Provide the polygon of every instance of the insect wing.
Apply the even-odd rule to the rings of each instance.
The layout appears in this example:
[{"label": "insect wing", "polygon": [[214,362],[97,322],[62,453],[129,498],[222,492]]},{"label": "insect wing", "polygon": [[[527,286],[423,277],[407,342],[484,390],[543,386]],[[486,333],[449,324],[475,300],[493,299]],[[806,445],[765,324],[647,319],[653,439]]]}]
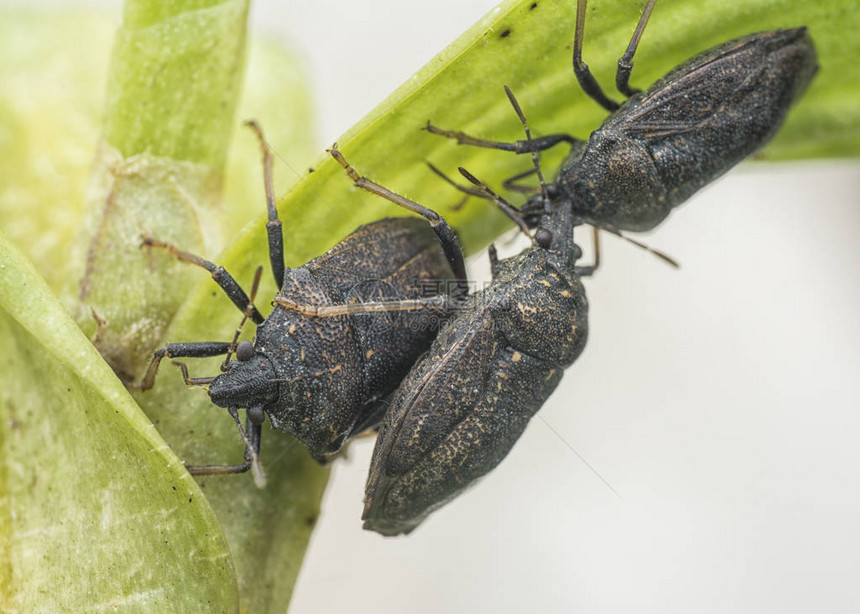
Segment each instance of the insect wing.
[{"label": "insect wing", "polygon": [[525,428],[529,420],[555,388],[562,377],[562,369],[516,351],[507,344],[487,313],[484,317],[459,317],[446,327],[426,358],[419,362],[395,394],[374,451],[366,492],[364,519],[366,528],[388,535],[410,532],[431,512],[449,501],[496,466],[508,453]]},{"label": "insect wing", "polygon": [[404,282],[419,278],[423,279],[450,280],[452,275],[439,243],[426,221],[416,218],[387,218],[360,227],[324,254],[310,261],[306,265],[318,275],[326,276],[328,282],[341,289],[349,289],[352,285],[369,279],[389,281],[402,287]]},{"label": "insect wing", "polygon": [[808,85],[817,68],[813,45],[805,27],[754,34],[731,41],[707,51],[676,67],[639,97],[633,99],[630,113],[621,113],[609,122],[629,136],[640,139],[653,139],[672,136],[695,130],[728,126],[736,130],[738,125],[756,130],[758,147],[775,133],[792,102]]}]

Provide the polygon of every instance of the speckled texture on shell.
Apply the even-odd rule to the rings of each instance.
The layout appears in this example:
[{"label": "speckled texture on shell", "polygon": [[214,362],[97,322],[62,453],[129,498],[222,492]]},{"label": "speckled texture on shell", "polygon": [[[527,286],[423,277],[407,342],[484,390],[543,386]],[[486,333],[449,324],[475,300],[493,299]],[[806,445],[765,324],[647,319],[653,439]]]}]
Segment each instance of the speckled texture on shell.
[{"label": "speckled texture on shell", "polygon": [[393,396],[378,437],[366,489],[364,527],[388,535],[410,532],[433,510],[446,503],[503,460],[531,418],[556,387],[564,369],[580,355],[587,337],[587,300],[573,265],[578,253],[571,239],[577,220],[624,230],[648,230],[662,221],[673,208],[767,142],[779,128],[794,100],[806,89],[817,68],[814,48],[805,28],[754,34],[713,48],[677,67],[645,92],[630,97],[587,141],[575,144],[556,176],[550,203],[551,215],[545,216],[543,194],[530,199],[522,211],[530,227],[543,226],[554,234],[552,251],[534,247],[497,265],[492,287],[473,296],[441,332],[425,357],[419,360]]},{"label": "speckled texture on shell", "polygon": [[[416,359],[427,350],[445,315],[432,310],[355,314],[331,317],[315,317],[277,305],[266,320],[257,328],[254,349],[268,357],[276,372],[278,391],[277,400],[263,407],[275,427],[291,433],[304,442],[313,454],[320,456],[336,452],[358,424],[371,423],[380,398],[392,392]],[[434,233],[425,221],[417,218],[391,218],[363,226],[323,255],[287,272],[280,295],[306,307],[422,297],[435,287],[432,280],[450,281],[453,275]],[[225,377],[240,376],[244,363],[234,361]]]},{"label": "speckled texture on shell", "polygon": [[[778,131],[792,104],[807,87],[817,69],[815,49],[805,28],[757,33],[712,48],[676,67],[644,92],[631,97],[592,134],[586,143],[576,144],[557,173],[555,182],[562,197],[574,200],[574,212],[585,221],[622,230],[645,231],[657,225],[679,204],[761,147]],[[526,216],[535,223],[543,204],[536,198],[525,206]]]},{"label": "speckled texture on shell", "polygon": [[564,368],[571,364],[581,352],[587,339],[587,302],[581,281],[558,255],[535,246],[516,256],[500,262],[492,286],[470,297],[469,301],[442,330],[427,354],[413,368],[394,395],[377,440],[366,491],[365,527],[387,535],[409,532],[431,512],[451,499],[482,475],[494,468],[507,454],[531,418],[558,385]]}]

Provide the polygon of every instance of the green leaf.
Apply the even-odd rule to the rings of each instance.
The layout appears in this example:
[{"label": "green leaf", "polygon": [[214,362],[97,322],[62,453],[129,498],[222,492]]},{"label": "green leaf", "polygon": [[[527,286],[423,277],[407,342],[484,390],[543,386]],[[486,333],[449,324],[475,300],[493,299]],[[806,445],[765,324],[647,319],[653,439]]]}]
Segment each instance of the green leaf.
[{"label": "green leaf", "polygon": [[[282,612],[289,601],[305,548],[319,513],[319,503],[328,478],[328,470],[312,459],[303,444],[281,432],[273,431],[267,423],[263,430],[261,457],[268,479],[268,486],[262,490],[256,488],[249,476],[212,476],[199,479],[201,487],[224,529],[237,570],[242,608],[249,612]],[[135,395],[141,406],[179,456],[188,464],[241,463],[244,448],[235,427],[224,410],[213,405],[205,391],[186,388],[177,370],[165,361],[153,390]],[[230,338],[241,316],[210,279],[197,285],[166,331],[165,338],[174,341],[188,341]],[[263,259],[264,234],[253,231],[242,234],[234,246],[238,254],[247,250]],[[188,361],[192,377],[218,375],[221,359]],[[261,288],[261,296],[275,296],[274,284],[267,275]],[[242,270],[230,255],[218,260],[229,270]],[[240,273],[237,280],[249,287],[249,277]]]},{"label": "green leaf", "polygon": [[[0,107],[7,110],[0,131],[0,224],[51,279],[53,289],[77,299],[77,281],[69,262],[76,238],[85,249],[87,236],[76,236],[99,129],[100,102],[114,22],[108,16],[78,12],[14,12],[0,20],[0,55],[10,61],[0,64],[4,87],[0,92]],[[182,544],[218,534],[227,577],[215,576],[195,563],[188,572],[207,573],[224,586],[203,598],[193,589],[186,599],[233,612],[237,602],[237,575],[246,611],[282,611],[288,600],[319,506],[328,471],[311,461],[299,443],[281,456],[285,436],[267,433],[272,445],[263,447],[270,466],[271,487],[261,493],[243,478],[221,479],[219,484],[204,483],[219,520],[215,532],[186,522],[187,534],[173,541]],[[238,116],[261,120],[270,143],[295,167],[304,167],[312,147],[310,105],[301,71],[281,46],[261,39],[252,44]],[[228,417],[209,403],[205,393],[188,390],[169,363],[155,391],[140,395],[144,407],[171,444],[191,461],[215,463],[241,457],[242,447]],[[233,120],[224,141],[232,141],[224,187],[223,226],[232,231],[264,209],[259,145],[248,130]],[[232,335],[238,314],[203,272],[180,265],[204,296],[192,300],[167,333],[166,340],[215,338]],[[73,536],[49,544],[62,555],[43,562],[41,574],[31,586],[26,575],[17,574],[1,585],[16,593],[31,593],[52,581],[59,600],[79,568],[92,577],[124,576],[126,568],[111,559],[73,560],[79,539]],[[53,444],[39,441],[46,454],[30,454],[31,438],[17,446],[28,473],[48,474],[86,463],[91,454],[104,454],[109,463],[114,449],[81,444],[73,430],[67,440],[60,428]],[[138,575],[128,579],[129,593],[138,593],[139,605],[94,591],[90,607],[102,600],[118,607],[129,604],[147,611],[193,611],[183,600],[173,600],[168,608],[142,598],[148,595],[148,580]],[[41,390],[40,382],[11,369],[3,373],[1,388],[16,396],[53,395],[63,403],[71,401],[65,388]],[[164,476],[143,466],[163,443],[136,452],[134,474],[122,476],[130,490],[149,487]],[[138,558],[143,566],[184,566],[191,548],[166,562],[142,549]],[[16,336],[6,334],[2,348],[7,357],[22,356]],[[39,302],[12,283],[2,288],[6,298]],[[288,185],[292,175],[283,164],[274,170],[278,187]],[[78,333],[79,349],[67,349],[68,357],[93,351],[92,345]],[[100,486],[84,473],[74,486],[83,493]],[[137,438],[134,429],[117,427],[113,442]],[[161,526],[135,526],[135,530],[159,538]],[[115,298],[133,306],[132,294],[118,286]],[[74,495],[56,504],[59,510],[78,506]],[[135,274],[135,265],[117,263],[118,274]],[[156,267],[139,271],[159,284]],[[210,584],[192,579],[187,582],[205,593]],[[44,542],[32,541],[33,551],[49,550]],[[185,301],[189,288],[181,288],[176,301]],[[140,194],[132,193],[132,207],[141,203]],[[87,609],[70,600],[69,611]],[[20,508],[40,505],[21,499]],[[82,45],[79,34],[82,29],[90,34]],[[206,506],[202,497],[195,495],[194,504]],[[116,505],[106,496],[100,505]],[[228,553],[220,527],[227,533]],[[49,454],[50,450],[65,450],[63,455]],[[81,513],[94,513],[81,503]],[[21,611],[36,611],[32,603]],[[150,179],[154,191],[162,186]],[[44,611],[55,611],[47,601]],[[152,506],[164,503],[155,497]]]},{"label": "green leaf", "polygon": [[23,255],[0,233],[0,360],[4,383],[0,388],[0,439],[3,453],[0,486],[4,495],[0,502],[0,595],[6,611],[37,612],[64,612],[121,609],[128,612],[195,611],[207,603],[209,611],[234,612],[237,588],[229,552],[221,528],[199,488]]},{"label": "green leaf", "polygon": [[[492,186],[531,165],[527,158],[460,146],[421,131],[426,121],[500,140],[521,139],[521,128],[502,91],[503,83],[513,87],[536,133],[567,132],[584,138],[606,115],[578,90],[569,65],[573,14],[571,1],[506,2],[472,28],[341,139],[341,148],[357,169],[397,191],[448,214],[471,252],[495,237],[507,222],[483,202],[471,202],[459,212],[449,209],[461,197],[429,172],[423,163],[429,159],[451,174],[461,164]],[[194,209],[217,196],[215,162],[223,158],[232,130],[244,164],[258,177],[235,185],[259,186],[259,153],[252,138],[231,119],[228,129],[216,122],[211,135],[189,110],[175,115],[168,108],[170,88],[147,89],[130,74],[163,59],[185,57],[185,67],[168,70],[173,85],[224,77],[231,88],[241,69],[227,61],[225,75],[193,69],[207,54],[181,46],[178,54],[160,53],[161,35],[174,22],[188,24],[184,11],[190,7],[209,26],[181,30],[205,50],[220,27],[230,37],[243,27],[236,18],[228,25],[212,15],[238,15],[235,3],[139,3],[127,8],[128,31],[118,47],[128,62],[129,75],[115,75],[117,110],[107,130],[114,146],[101,161],[105,178],[117,170],[105,161],[118,151],[141,156],[121,171],[139,183],[128,188],[136,207],[156,206],[176,178],[186,178],[198,196],[171,210],[159,237],[178,242],[185,248],[213,255],[220,245],[220,230],[195,229]],[[644,38],[633,75],[634,85],[645,85],[696,52],[734,36],[769,28],[808,25],[819,49],[821,72],[766,156],[857,155],[860,77],[856,67],[858,18],[852,2],[807,3],[773,0],[738,3],[661,0]],[[5,309],[16,314],[3,320],[4,355],[28,367],[3,373],[4,398],[36,399],[40,417],[61,415],[48,423],[62,425],[50,438],[23,439],[19,448],[9,448],[24,421],[4,421],[4,449],[19,452],[3,466],[11,476],[17,459],[25,458],[26,476],[55,473],[74,486],[46,500],[59,510],[91,512],[89,466],[78,462],[79,455],[98,456],[102,468],[131,447],[121,443],[134,438],[109,419],[98,422],[113,435],[110,445],[80,441],[80,420],[67,424],[63,412],[75,417],[91,404],[74,401],[79,390],[113,400],[119,393],[115,379],[75,380],[64,370],[83,370],[88,377],[105,366],[85,368],[93,351],[80,336],[41,347],[41,341],[55,338],[19,324],[25,305],[45,303],[44,291],[34,298],[20,278],[1,286]],[[200,482],[224,529],[236,567],[243,607],[249,611],[282,610],[291,590],[327,474],[310,460],[302,445],[280,433],[264,433],[263,459],[271,480],[268,490],[256,492],[247,478],[208,478]],[[102,278],[100,293],[121,312],[108,320],[120,331],[124,307],[137,308],[153,294],[139,289],[151,276],[156,290],[170,296],[170,308],[156,310],[145,342],[228,339],[240,316],[203,273],[172,262],[162,253],[138,263],[126,262]],[[279,204],[285,222],[288,264],[295,266],[325,250],[360,224],[380,216],[402,214],[392,205],[354,189],[338,165],[324,157]],[[230,420],[199,391],[187,389],[168,363],[154,390],[136,397],[182,459],[196,463],[239,461],[243,450]],[[614,65],[632,31],[641,2],[626,0],[592,1],[584,56],[602,83],[612,83]],[[84,536],[76,534],[48,543],[31,542],[35,553],[52,555],[44,574],[53,573],[51,590],[72,594],[80,573],[109,578],[108,587],[125,581],[127,564],[108,559],[72,559]],[[216,260],[248,286],[256,264],[267,262],[260,191],[226,219],[230,231],[251,213],[257,217]],[[12,183],[34,205],[25,213],[4,208],[12,218],[47,215],[50,229],[57,227],[54,203],[38,172],[30,172],[32,185]],[[23,105],[15,107],[19,126],[3,133],[4,160],[16,155],[17,135],[37,139],[40,115],[22,112]],[[156,492],[166,478],[146,466],[123,481],[129,492],[137,492],[141,480]],[[212,97],[199,99],[201,113],[212,113],[224,92],[212,81],[204,86]],[[52,251],[60,263],[84,256],[86,241]],[[38,594],[38,582],[19,589],[13,566],[1,585],[22,594]],[[217,362],[194,361],[192,376],[217,373]],[[147,545],[161,525],[142,523],[128,530],[139,531]],[[134,450],[136,459],[170,455],[162,446]],[[146,598],[149,585],[138,576],[127,581],[131,591]],[[236,606],[233,580],[222,581],[220,597]],[[156,46],[140,56],[127,52],[133,40]],[[265,106],[293,100],[289,94],[272,92]],[[273,296],[274,288],[267,271],[259,296]],[[549,175],[564,152],[543,157]],[[192,123],[192,134],[175,129],[173,117]],[[188,278],[171,289],[164,279],[172,273]],[[198,579],[172,585],[190,591],[203,582]],[[39,231],[32,229],[18,240],[32,244]],[[40,501],[23,500],[20,508],[40,509]],[[155,494],[151,506],[174,510]],[[270,138],[276,127],[258,115]],[[143,180],[136,173],[152,169],[156,176]],[[124,545],[105,540],[110,553]],[[39,476],[33,496],[44,496]],[[16,563],[12,541],[6,559]],[[26,380],[28,368],[43,377]],[[8,35],[20,46],[28,37]],[[103,194],[90,202],[107,203],[103,185]],[[19,84],[26,82],[26,70],[19,71]],[[53,327],[56,318],[38,320]],[[192,539],[212,538],[202,531]],[[189,523],[190,535],[201,529]]]},{"label": "green leaf", "polygon": [[167,274],[153,274],[152,255],[140,249],[141,235],[153,236],[196,253],[213,253],[220,244],[220,203],[224,163],[235,124],[235,113],[243,69],[248,0],[158,2],[127,0],[113,50],[107,85],[104,132],[87,196],[85,236],[90,237],[85,259],[78,253],[76,260],[86,262],[78,295],[81,305],[76,315],[83,329],[96,332],[94,343],[117,372],[130,379],[138,372],[161,337],[165,325],[180,303],[185,290],[197,272],[175,260]]},{"label": "green leaf", "polygon": [[223,167],[232,128],[244,62],[245,28],[248,6],[247,0],[187,0],[178,2],[127,0],[124,7],[123,23],[116,38],[108,81],[105,118],[105,140],[126,158],[144,153],[154,156],[203,164],[214,169]]},{"label": "green leaf", "polygon": [[[488,139],[508,141],[523,138],[522,129],[501,87],[508,84],[514,91],[535,134],[565,132],[584,139],[608,115],[581,92],[571,71],[571,50],[575,3],[570,0],[505,1],[430,62],[339,140],[340,149],[359,171],[418,202],[441,210],[457,228],[468,252],[473,252],[495,237],[505,225],[502,215],[474,199],[458,212],[449,208],[461,200],[461,195],[438,180],[424,165],[429,160],[453,177],[458,177],[456,166],[464,166],[492,188],[531,165],[529,157],[458,145],[421,130],[429,119],[439,127],[464,131]],[[860,155],[860,64],[854,61],[860,51],[860,19],[855,0],[813,3],[796,0],[758,0],[743,2],[662,0],[657,5],[636,57],[632,83],[643,88],[692,55],[731,38],[760,30],[807,25],[818,48],[820,69],[811,88],[792,112],[783,130],[763,153],[764,157],[793,158],[811,155]],[[352,188],[334,161],[321,159],[310,174],[280,202],[295,236],[308,237],[315,249],[298,249],[293,262],[314,255],[318,249],[369,219],[401,213],[393,206]],[[638,0],[590,1],[583,57],[609,92],[617,63],[632,34],[642,3]],[[546,173],[550,177],[565,152],[563,146],[542,156]]]},{"label": "green leaf", "polygon": [[[0,227],[25,252],[55,293],[76,296],[78,280],[69,271],[70,247],[83,237],[76,237],[84,209],[84,198],[100,129],[100,118],[110,44],[117,25],[108,16],[83,12],[4,10],[0,11],[0,176]],[[81,31],[88,33],[82,41]]]}]

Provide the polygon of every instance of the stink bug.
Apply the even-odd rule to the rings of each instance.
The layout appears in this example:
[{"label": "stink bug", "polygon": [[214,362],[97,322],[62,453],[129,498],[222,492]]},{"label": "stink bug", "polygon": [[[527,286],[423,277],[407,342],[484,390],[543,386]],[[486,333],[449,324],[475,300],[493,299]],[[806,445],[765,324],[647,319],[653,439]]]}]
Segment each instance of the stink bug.
[{"label": "stink bug", "polygon": [[[456,139],[458,143],[522,153],[535,153],[566,141],[572,148],[548,188],[549,197],[572,200],[575,214],[587,223],[611,230],[648,231],[666,218],[672,209],[764,145],[777,132],[793,103],[806,89],[817,69],[816,54],[807,29],[803,27],[752,34],[714,47],[677,66],[644,92],[628,86],[633,57],[656,0],[648,1],[627,50],[618,63],[616,86],[628,99],[620,105],[606,96],[582,59],[586,0],[578,0],[573,50],[574,72],[585,93],[612,113],[586,142],[564,133],[510,143],[488,141],[428,124],[427,131]],[[522,209],[524,217],[531,226],[537,225],[543,210],[542,195],[531,198]]]},{"label": "stink bug", "polygon": [[[498,262],[492,257],[493,285],[475,296],[442,330],[426,356],[417,363],[395,394],[380,431],[367,484],[364,518],[365,527],[387,535],[410,532],[432,511],[447,502],[500,462],[560,380],[562,371],[579,355],[587,337],[587,302],[579,279],[595,268],[574,265],[581,252],[572,241],[573,227],[583,222],[614,232],[648,230],[663,220],[674,207],[762,145],[775,133],[795,98],[805,89],[816,70],[815,52],[805,28],[756,34],[726,43],[687,61],[643,93],[628,86],[633,54],[656,0],[649,1],[625,56],[619,62],[617,88],[630,98],[621,106],[606,98],[581,58],[586,1],[579,0],[574,45],[574,69],[584,92],[614,113],[586,142],[558,134],[532,140],[525,118],[511,91],[505,88],[526,132],[526,139],[512,143],[486,141],[428,125],[428,131],[457,139],[459,143],[531,154],[542,189],[521,209],[522,217],[505,202],[510,214],[524,227],[537,228],[534,245],[518,256]],[[536,153],[562,141],[574,145],[552,184],[545,186]],[[462,190],[498,202],[501,198],[461,169],[474,186]]]},{"label": "stink bug", "polygon": [[[296,435],[319,461],[338,451],[348,438],[377,424],[386,406],[383,401],[433,339],[445,315],[447,297],[442,294],[422,308],[395,314],[366,310],[361,305],[374,301],[396,301],[424,297],[429,289],[438,291],[438,281],[451,282],[454,294],[465,290],[466,276],[463,257],[456,237],[442,216],[359,176],[333,148],[332,153],[358,185],[426,218],[389,218],[361,227],[324,254],[296,268],[285,268],[281,224],[275,207],[271,174],[272,157],[257,124],[248,122],[259,138],[263,153],[268,215],[267,229],[271,266],[279,289],[268,317],[264,318],[232,276],[215,264],[148,237],[143,246],[163,248],[182,260],[207,269],[234,304],[258,326],[254,341],[230,342],[171,343],[157,350],[142,380],[131,387],[143,390],[152,387],[162,358],[227,356],[219,376],[190,379],[183,365],[187,385],[207,385],[212,402],[229,410],[246,442],[246,462],[237,465],[189,466],[194,474],[239,473],[254,467],[258,484],[264,483],[258,459],[261,425],[268,415],[274,427]],[[238,419],[238,408],[247,409],[245,430]]]}]

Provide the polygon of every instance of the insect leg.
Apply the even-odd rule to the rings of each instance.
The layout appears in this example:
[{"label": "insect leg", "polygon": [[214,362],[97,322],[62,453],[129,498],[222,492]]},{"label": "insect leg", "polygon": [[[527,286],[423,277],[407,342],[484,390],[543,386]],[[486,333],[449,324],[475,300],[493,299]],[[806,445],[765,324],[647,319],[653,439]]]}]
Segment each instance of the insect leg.
[{"label": "insect leg", "polygon": [[244,123],[256,134],[263,154],[264,180],[268,218],[266,225],[270,260],[272,270],[278,290],[282,288],[285,272],[285,263],[282,224],[279,219],[275,203],[272,175],[272,157],[271,152],[265,140],[260,126],[254,121],[248,121]]},{"label": "insect leg", "polygon": [[232,408],[228,410],[235,423],[246,446],[244,463],[233,465],[186,465],[186,470],[193,475],[224,475],[248,472],[249,468],[253,470],[255,483],[260,489],[266,486],[266,480],[259,458],[261,435],[261,423],[253,421],[250,415],[246,416],[246,427],[243,428],[239,419],[237,410]]},{"label": "insect leg", "polygon": [[431,133],[456,140],[458,144],[508,151],[518,154],[538,152],[548,149],[561,142],[566,142],[572,145],[580,141],[568,134],[552,134],[530,140],[519,140],[512,142],[500,142],[476,138],[462,132],[440,129],[428,122],[424,129]]},{"label": "insect leg", "polygon": [[495,280],[498,275],[499,271],[499,262],[497,250],[494,243],[491,243],[488,247],[488,256],[490,264],[492,279]]},{"label": "insect leg", "polygon": [[[522,185],[517,182],[536,173],[535,167],[530,169],[514,175],[504,181],[502,185],[508,191],[531,194],[537,193],[537,189],[532,186]],[[473,196],[489,200],[491,200],[486,193],[476,188],[460,185],[454,181],[439,169],[431,163],[427,163],[428,167],[438,176],[450,185],[469,196]]]},{"label": "insect leg", "polygon": [[623,94],[628,97],[640,92],[641,90],[629,87],[629,81],[633,65],[633,57],[641,39],[643,33],[654,7],[656,0],[648,0],[629,44],[624,54],[618,61],[618,68],[616,74],[616,88]]},{"label": "insect leg", "polygon": [[606,96],[602,89],[590,71],[589,66],[582,61],[582,48],[586,10],[586,0],[577,0],[576,21],[573,50],[573,69],[578,82],[584,93],[607,110],[613,111],[619,108],[619,104]]},{"label": "insect leg", "polygon": [[154,384],[154,380],[160,363],[163,358],[185,357],[190,358],[200,358],[224,355],[229,351],[230,344],[223,342],[197,342],[193,343],[170,343],[155,352],[144,376],[140,382],[127,384],[128,388],[140,390],[149,390]]},{"label": "insect leg", "polygon": [[[231,301],[244,313],[250,301],[248,296],[235,280],[224,268],[191,253],[185,252],[170,244],[148,237],[143,237],[141,246],[162,248],[167,251],[179,260],[190,263],[205,269],[210,272],[213,279],[222,289]],[[260,324],[265,320],[254,306],[250,316],[256,324]]]},{"label": "insect leg", "polygon": [[519,210],[493,191],[485,184],[472,175],[471,173],[462,167],[458,167],[459,172],[479,190],[485,193],[487,198],[495,203],[499,209],[505,213],[511,220],[515,222],[526,235],[531,238],[531,232],[522,216],[520,215]]},{"label": "insect leg", "polygon": [[457,294],[464,295],[468,293],[466,273],[463,254],[455,234],[444,218],[435,211],[405,198],[360,175],[353,169],[334,145],[329,151],[332,156],[345,170],[348,176],[354,181],[356,186],[386,199],[395,204],[420,215],[427,219],[441,244],[445,256],[457,280]]},{"label": "insect leg", "polygon": [[590,265],[579,266],[575,267],[576,276],[583,277],[591,276],[598,268],[600,264],[600,247],[599,228],[595,226],[592,227],[593,239],[594,259],[592,264]]},{"label": "insect leg", "polygon": [[532,176],[537,172],[535,168],[531,168],[506,179],[501,185],[508,191],[530,194],[538,193],[536,192],[540,191],[533,186],[524,185],[519,183],[519,180]]}]

